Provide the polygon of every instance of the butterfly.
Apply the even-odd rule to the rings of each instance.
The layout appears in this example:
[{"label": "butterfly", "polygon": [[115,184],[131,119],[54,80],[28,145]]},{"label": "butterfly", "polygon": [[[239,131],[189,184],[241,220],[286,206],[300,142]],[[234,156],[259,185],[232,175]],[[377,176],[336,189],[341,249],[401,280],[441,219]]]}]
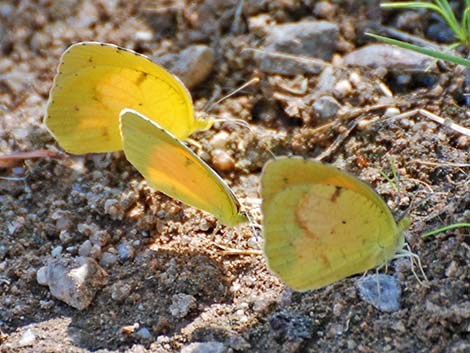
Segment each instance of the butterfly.
[{"label": "butterfly", "polygon": [[219,176],[202,160],[176,137],[157,123],[138,112],[131,109],[124,109],[120,115],[120,125],[123,149],[127,159],[145,178],[153,188],[185,203],[212,214],[225,226],[234,226],[247,221],[245,214],[241,211],[241,207],[237,199],[231,190]]},{"label": "butterfly", "polygon": [[261,179],[264,246],[264,252],[270,269],[280,277],[287,285],[296,290],[301,291],[322,287],[348,276],[366,271],[384,264],[392,258],[404,245],[403,227],[405,222],[398,224],[383,199],[369,186],[355,177],[330,165],[297,157],[283,157],[268,162],[264,167]]},{"label": "butterfly", "polygon": [[95,42],[82,42],[71,45],[62,55],[48,100],[45,121],[47,127],[66,152],[78,154],[85,153],[108,152],[122,149],[122,142],[119,129],[119,116],[121,111],[126,108],[137,110],[152,120],[181,140],[185,140],[195,131],[209,129],[214,121],[207,119],[195,119],[191,97],[188,91],[177,78],[145,56],[130,50],[110,44]]}]

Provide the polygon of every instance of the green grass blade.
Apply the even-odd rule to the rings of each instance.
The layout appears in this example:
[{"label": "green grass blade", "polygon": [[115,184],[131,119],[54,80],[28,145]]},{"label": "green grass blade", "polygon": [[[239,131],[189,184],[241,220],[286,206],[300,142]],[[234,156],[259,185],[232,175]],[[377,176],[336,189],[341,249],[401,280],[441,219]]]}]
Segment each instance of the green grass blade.
[{"label": "green grass blade", "polygon": [[421,235],[421,238],[426,238],[433,235],[452,229],[466,227],[470,227],[470,223],[458,223],[450,225],[440,228],[436,229],[432,231],[427,232]]},{"label": "green grass blade", "polygon": [[385,42],[389,44],[393,44],[406,49],[412,50],[419,53],[430,56],[434,58],[443,60],[468,67],[470,67],[470,60],[444,53],[430,49],[425,48],[398,40],[374,34],[369,33],[365,33],[365,34],[374,38]]}]

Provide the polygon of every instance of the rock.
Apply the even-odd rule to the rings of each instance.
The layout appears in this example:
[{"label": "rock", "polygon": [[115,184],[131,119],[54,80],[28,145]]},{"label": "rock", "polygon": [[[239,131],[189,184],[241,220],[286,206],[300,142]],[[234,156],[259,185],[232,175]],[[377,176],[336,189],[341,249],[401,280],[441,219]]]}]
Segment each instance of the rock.
[{"label": "rock", "polygon": [[57,257],[62,253],[63,249],[63,247],[59,245],[60,246],[56,246],[51,252],[51,256],[53,257]]},{"label": "rock", "polygon": [[226,146],[229,140],[229,136],[231,135],[225,131],[220,131],[212,137],[210,141],[210,145],[214,148],[220,149],[224,149]]},{"label": "rock", "polygon": [[188,315],[188,314],[192,309],[196,308],[196,303],[197,303],[196,299],[192,295],[188,295],[183,293],[173,295],[172,299],[172,303],[169,308],[171,315],[177,318],[183,318]]},{"label": "rock", "polygon": [[307,340],[311,338],[313,334],[313,320],[308,316],[288,310],[283,310],[272,315],[269,319],[269,323],[275,336],[281,341],[292,341]]},{"label": "rock", "polygon": [[319,74],[328,63],[320,59],[271,51],[264,51],[262,52],[255,52],[254,57],[259,63],[260,68],[263,72],[292,76],[306,74]]},{"label": "rock", "polygon": [[212,71],[214,66],[215,60],[214,52],[209,46],[203,45],[192,45],[177,54],[167,54],[155,59],[159,64],[165,67],[183,81],[184,84],[190,89],[205,81]]},{"label": "rock", "polygon": [[325,95],[320,97],[314,102],[313,107],[315,111],[318,115],[320,119],[320,123],[334,117],[340,108],[340,104],[333,97]]},{"label": "rock", "polygon": [[38,283],[39,284],[45,286],[49,285],[48,284],[47,279],[47,266],[40,267],[36,274],[36,279]]},{"label": "rock", "polygon": [[211,341],[207,342],[200,342],[192,343],[183,347],[181,350],[181,353],[223,353],[227,352],[227,349],[224,344],[219,342],[214,341]]},{"label": "rock", "polygon": [[234,335],[229,336],[227,340],[227,345],[232,348],[236,351],[249,351],[251,347],[250,343],[244,338],[240,335],[232,334]]},{"label": "rock", "polygon": [[423,72],[435,66],[435,59],[413,51],[386,44],[372,44],[356,50],[344,56],[344,61],[345,65],[378,68],[385,68],[392,71],[394,70],[398,71],[400,70],[417,72]]},{"label": "rock", "polygon": [[113,220],[122,220],[124,216],[125,211],[118,199],[107,199],[104,204],[104,213],[110,215]]},{"label": "rock", "polygon": [[22,347],[31,346],[33,345],[36,339],[36,335],[34,333],[31,329],[27,329],[23,334],[18,343],[18,346]]},{"label": "rock", "polygon": [[233,171],[235,166],[235,162],[233,158],[225,151],[223,150],[217,149],[213,151],[212,152],[212,163],[214,166],[218,171],[228,172]]},{"label": "rock", "polygon": [[83,257],[91,257],[96,259],[100,257],[101,253],[101,247],[98,245],[93,245],[91,241],[87,240],[79,247],[78,251],[79,255]]},{"label": "rock", "polygon": [[85,257],[80,257],[75,259],[65,258],[54,259],[47,267],[47,281],[51,294],[56,298],[79,310],[87,308],[91,303],[97,291],[104,283],[106,279],[106,273],[98,264],[94,259]]},{"label": "rock", "polygon": [[[376,308],[382,311],[389,312],[400,310],[400,301],[401,291],[397,279],[389,275],[380,274],[378,275],[370,275],[361,279],[356,282],[356,288],[358,289],[361,299],[371,304]],[[379,294],[379,287],[380,289],[380,297]]]},{"label": "rock", "polygon": [[104,252],[101,257],[100,261],[100,265],[105,267],[109,267],[116,263],[118,259],[118,257],[114,254],[108,252]]},{"label": "rock", "polygon": [[265,40],[265,51],[276,51],[293,54],[302,55],[329,60],[336,49],[336,45],[339,29],[336,24],[325,21],[311,21],[307,20],[294,23],[290,23],[272,26]]},{"label": "rock", "polygon": [[133,258],[135,254],[135,252],[132,246],[126,243],[120,243],[117,248],[118,254],[121,261],[124,262],[128,260]]},{"label": "rock", "polygon": [[144,340],[149,340],[153,337],[152,336],[150,332],[146,327],[142,327],[135,333],[138,337]]}]

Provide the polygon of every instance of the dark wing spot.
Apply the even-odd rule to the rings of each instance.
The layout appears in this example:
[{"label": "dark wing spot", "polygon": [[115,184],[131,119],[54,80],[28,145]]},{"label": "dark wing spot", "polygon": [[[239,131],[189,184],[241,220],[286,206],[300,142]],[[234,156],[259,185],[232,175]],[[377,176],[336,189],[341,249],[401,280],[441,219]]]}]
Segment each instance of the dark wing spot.
[{"label": "dark wing spot", "polygon": [[74,111],[79,112],[77,111],[81,111],[80,110],[79,106],[75,105],[74,106]]},{"label": "dark wing spot", "polygon": [[285,184],[289,184],[289,178],[285,177],[284,179],[283,177],[283,183]]},{"label": "dark wing spot", "polygon": [[338,186],[336,186],[335,191],[331,197],[330,199],[332,203],[335,203],[337,199],[340,195],[342,191],[342,188]]},{"label": "dark wing spot", "polygon": [[137,79],[136,80],[136,85],[139,86],[147,79],[148,75],[148,74],[144,72],[140,72],[140,73]]},{"label": "dark wing spot", "polygon": [[342,220],[342,224],[347,224],[347,221],[346,220]]}]

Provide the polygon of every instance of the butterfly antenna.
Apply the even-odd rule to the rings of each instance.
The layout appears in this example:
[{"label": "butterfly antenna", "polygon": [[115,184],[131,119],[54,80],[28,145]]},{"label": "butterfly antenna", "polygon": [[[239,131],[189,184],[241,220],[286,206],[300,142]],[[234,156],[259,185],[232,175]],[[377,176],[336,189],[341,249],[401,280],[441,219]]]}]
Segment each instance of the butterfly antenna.
[{"label": "butterfly antenna", "polygon": [[234,90],[225,96],[213,103],[209,106],[204,107],[204,111],[209,112],[217,105],[219,104],[226,99],[230,98],[232,96],[247,87],[260,81],[259,77],[255,77],[250,80]]}]

